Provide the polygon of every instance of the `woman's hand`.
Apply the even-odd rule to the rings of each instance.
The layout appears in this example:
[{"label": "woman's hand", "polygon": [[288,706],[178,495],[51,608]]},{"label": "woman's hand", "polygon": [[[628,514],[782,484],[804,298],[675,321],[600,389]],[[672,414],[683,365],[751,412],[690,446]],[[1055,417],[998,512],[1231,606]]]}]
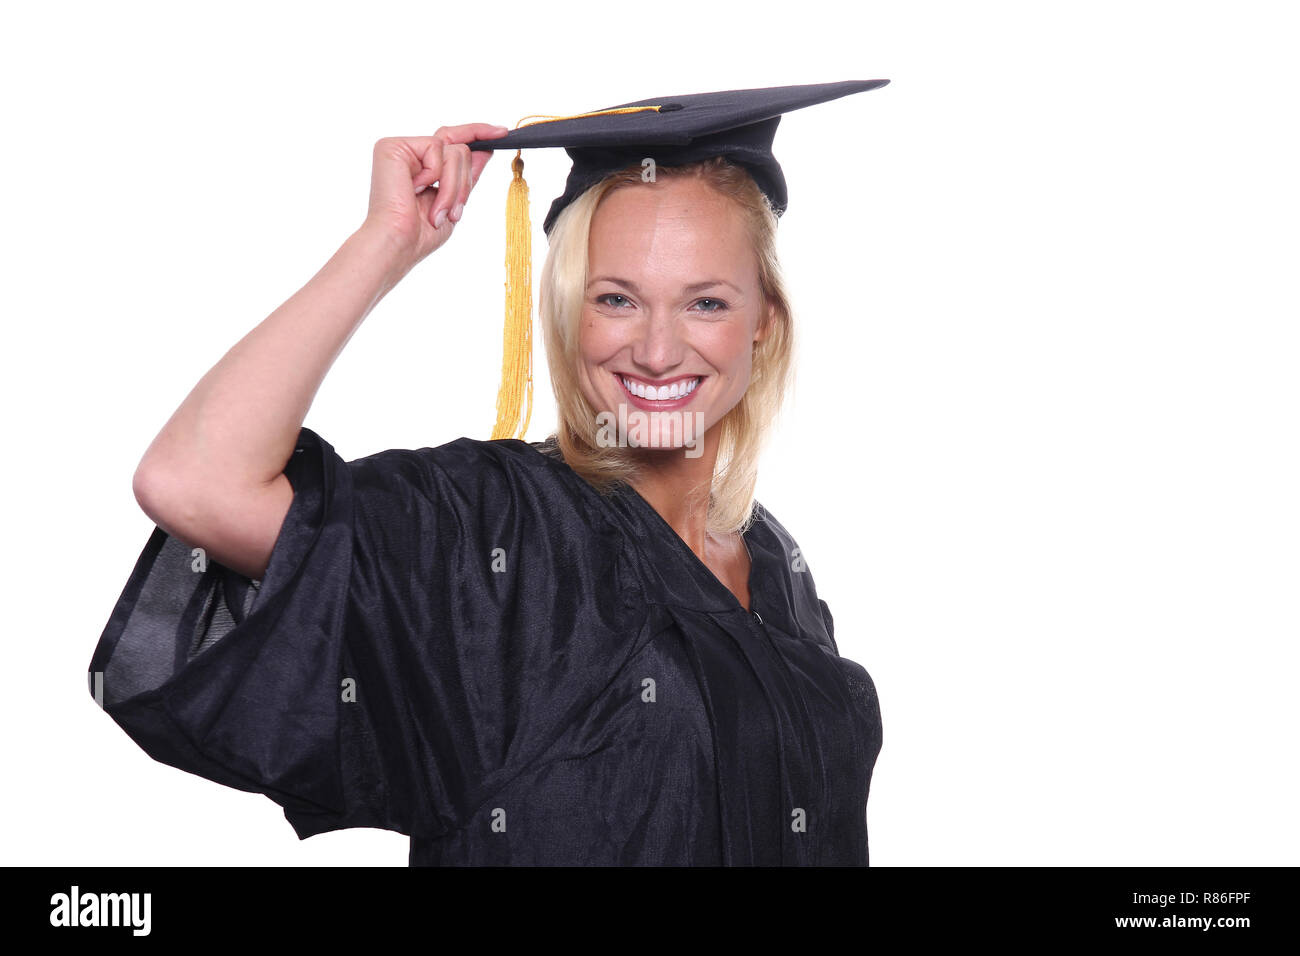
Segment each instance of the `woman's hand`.
[{"label": "woman's hand", "polygon": [[493,155],[492,151],[470,151],[465,143],[502,136],[509,132],[506,127],[480,123],[441,128],[429,137],[391,137],[380,139],[374,147],[369,209],[363,229],[376,231],[391,241],[404,266],[408,270],[448,240],[483,169]]}]

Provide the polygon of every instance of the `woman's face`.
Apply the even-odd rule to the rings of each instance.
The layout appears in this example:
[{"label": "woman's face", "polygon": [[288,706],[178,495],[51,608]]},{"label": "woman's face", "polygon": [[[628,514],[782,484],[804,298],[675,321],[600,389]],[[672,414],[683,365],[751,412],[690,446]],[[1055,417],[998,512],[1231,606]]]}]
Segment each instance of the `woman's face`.
[{"label": "woman's face", "polygon": [[696,178],[671,178],[646,186],[621,187],[607,194],[593,217],[588,252],[589,282],[584,295],[579,341],[580,387],[591,406],[617,420],[621,405],[633,446],[690,449],[741,399],[750,379],[753,344],[762,337],[757,262],[736,206]]}]

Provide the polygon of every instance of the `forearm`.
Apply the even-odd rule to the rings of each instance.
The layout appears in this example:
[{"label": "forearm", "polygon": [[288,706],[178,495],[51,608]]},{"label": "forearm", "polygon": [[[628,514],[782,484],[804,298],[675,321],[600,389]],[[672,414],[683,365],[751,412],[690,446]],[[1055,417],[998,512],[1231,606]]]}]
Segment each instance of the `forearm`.
[{"label": "forearm", "polygon": [[203,488],[226,491],[254,490],[272,482],[282,471],[295,445],[300,427],[326,373],[369,312],[405,274],[404,265],[385,236],[363,228],[353,233],[310,281],[244,337],[198,382],[149,447],[137,471],[137,486],[142,475],[150,476],[150,484],[179,482],[189,495]]}]

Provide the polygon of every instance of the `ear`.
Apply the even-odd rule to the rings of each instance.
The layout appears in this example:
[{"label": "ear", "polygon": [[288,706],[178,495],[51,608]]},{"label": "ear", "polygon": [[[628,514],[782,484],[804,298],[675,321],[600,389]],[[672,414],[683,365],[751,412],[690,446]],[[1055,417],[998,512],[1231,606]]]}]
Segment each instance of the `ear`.
[{"label": "ear", "polygon": [[774,305],[770,304],[765,309],[764,315],[760,321],[755,333],[753,341],[756,344],[764,340],[770,332],[776,319],[776,310]]}]

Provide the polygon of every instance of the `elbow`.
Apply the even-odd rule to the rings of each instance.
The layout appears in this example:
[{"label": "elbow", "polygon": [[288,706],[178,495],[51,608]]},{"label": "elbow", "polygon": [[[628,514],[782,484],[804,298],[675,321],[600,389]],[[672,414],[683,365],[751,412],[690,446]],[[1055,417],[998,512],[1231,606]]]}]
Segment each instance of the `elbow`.
[{"label": "elbow", "polygon": [[133,493],[143,512],[163,531],[189,546],[203,548],[211,559],[251,579],[262,579],[281,527],[292,502],[293,492],[288,480],[282,477],[270,487],[241,491],[231,491],[191,471],[152,467],[142,463],[133,476]]},{"label": "elbow", "polygon": [[132,488],[133,494],[137,503],[144,513],[157,523],[158,518],[159,504],[162,498],[164,482],[163,476],[158,470],[141,463],[133,475]]},{"label": "elbow", "polygon": [[139,507],[154,523],[174,535],[181,529],[193,529],[195,519],[195,505],[201,498],[193,484],[177,473],[142,463],[134,473],[132,485],[133,494]]}]

